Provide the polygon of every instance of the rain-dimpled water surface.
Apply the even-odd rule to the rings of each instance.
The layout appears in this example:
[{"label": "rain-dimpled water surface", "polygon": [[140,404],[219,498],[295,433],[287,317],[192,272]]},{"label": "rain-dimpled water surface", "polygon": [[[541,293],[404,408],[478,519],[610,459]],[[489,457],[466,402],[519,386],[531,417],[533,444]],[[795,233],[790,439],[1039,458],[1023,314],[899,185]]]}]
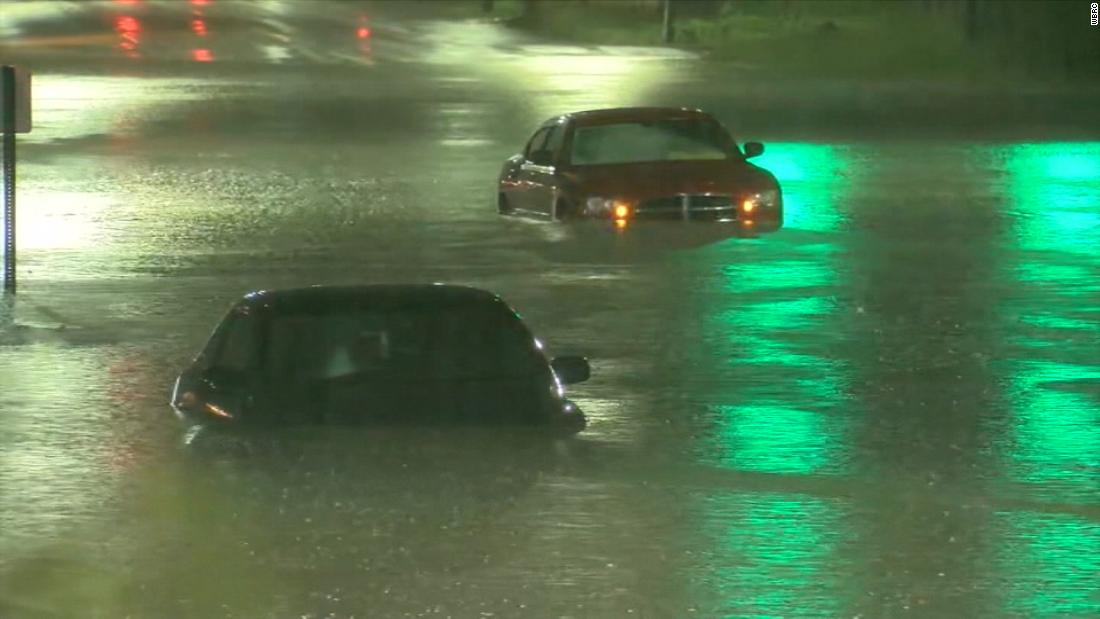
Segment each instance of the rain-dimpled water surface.
[{"label": "rain-dimpled water surface", "polygon": [[[1086,617],[1100,614],[1100,147],[1095,129],[1017,127],[975,138],[939,122],[909,131],[832,124],[807,94],[799,110],[763,105],[787,96],[736,71],[673,50],[571,47],[531,39],[489,22],[431,19],[428,9],[342,1],[4,3],[3,58],[34,70],[35,129],[19,140],[19,293],[5,308],[0,344],[0,615],[7,617],[1018,617]],[[493,289],[511,303],[553,352],[588,355],[594,378],[570,391],[591,420],[588,430],[568,441],[514,433],[363,430],[303,432],[198,452],[181,449],[181,430],[167,404],[171,384],[233,300],[249,290],[318,283],[454,282]],[[786,226],[774,235],[723,240],[620,234],[496,215],[496,172],[544,118],[570,110],[627,105],[691,105],[710,109],[742,138],[767,142],[759,164],[775,172],[785,191]],[[365,15],[372,35],[355,35]]]}]

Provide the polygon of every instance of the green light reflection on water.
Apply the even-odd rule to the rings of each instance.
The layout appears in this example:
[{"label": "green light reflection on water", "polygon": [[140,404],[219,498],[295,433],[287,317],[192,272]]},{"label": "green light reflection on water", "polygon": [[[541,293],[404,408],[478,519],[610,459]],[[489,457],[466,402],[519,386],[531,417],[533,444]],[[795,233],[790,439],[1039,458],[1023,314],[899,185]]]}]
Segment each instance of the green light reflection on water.
[{"label": "green light reflection on water", "polygon": [[1010,472],[1020,480],[1037,483],[1059,480],[1075,481],[1096,491],[1100,473],[1100,415],[1087,394],[1074,392],[1073,383],[1100,383],[1100,367],[1042,361],[1022,361],[1015,364],[1010,395],[1016,407],[1013,429],[1015,450],[1011,457]]},{"label": "green light reflection on water", "polygon": [[[844,395],[845,369],[821,343],[820,333],[829,331],[830,316],[836,307],[833,296],[838,280],[834,244],[809,245],[779,259],[748,259],[732,253],[719,278],[712,280],[703,309],[706,359],[698,365],[724,372],[738,371],[730,392],[720,394],[708,407],[717,424],[710,444],[702,446],[703,461],[720,467],[769,473],[805,475],[839,471],[844,431],[829,412],[838,407]],[[840,146],[793,143],[769,144],[769,152],[755,161],[775,174],[785,189],[786,226],[825,233],[834,232],[845,218],[842,207],[847,190],[844,171],[850,167],[847,148]],[[730,250],[723,244],[709,251]],[[813,349],[805,342],[817,342]]]},{"label": "green light reflection on water", "polygon": [[765,290],[788,290],[791,296],[800,294],[799,288],[831,285],[833,273],[830,265],[826,262],[819,263],[820,256],[814,255],[798,259],[773,260],[765,264],[755,263],[743,263],[727,266],[722,271],[729,288],[739,293],[749,293]]},{"label": "green light reflection on water", "polygon": [[1031,618],[1052,617],[1100,617],[1100,597],[1096,593],[1096,579],[1100,572],[1100,523],[1074,516],[1020,512],[998,513],[995,522],[1001,533],[997,553],[1002,563],[1010,566],[1013,578],[1005,580],[1001,590],[1007,597],[1007,606],[1013,613]]},{"label": "green light reflection on water", "polygon": [[[1035,261],[1037,262],[1023,262],[1016,267],[1016,279],[1024,283],[1033,284],[1032,288],[1040,291],[1044,289],[1056,292],[1065,292],[1067,283],[1073,284],[1077,292],[1088,291],[1095,291],[1100,289],[1100,283],[1093,279],[1091,271],[1096,268],[1078,264],[1055,264]],[[1059,250],[1059,246],[1055,245],[1045,248],[1054,251]],[[1087,298],[1081,300],[1088,302]]]},{"label": "green light reflection on water", "polygon": [[722,464],[736,469],[759,471],[777,474],[807,474],[826,469],[839,447],[832,440],[833,431],[818,412],[784,407],[780,404],[759,404],[742,406],[719,406],[717,411],[725,421],[718,437],[723,448]]},{"label": "green light reflection on water", "polygon": [[745,494],[723,493],[707,497],[704,502],[708,517],[705,526],[709,535],[717,541],[706,560],[718,569],[710,569],[704,577],[708,588],[721,602],[700,609],[704,616],[754,618],[799,616],[836,617],[840,609],[840,584],[845,574],[821,569],[827,564],[833,564],[844,530],[842,509],[820,498],[774,494]]},{"label": "green light reflection on water", "polygon": [[[798,333],[822,329],[827,322],[829,302],[820,296],[801,299],[783,299],[747,304],[732,310],[713,313],[708,331],[726,335],[711,339],[712,358],[726,359],[725,368],[736,368],[743,380],[736,395],[726,394],[711,406],[711,413],[719,422],[710,450],[710,463],[742,470],[789,474],[815,474],[830,468],[829,446],[843,441],[841,429],[820,419],[836,406],[843,373],[842,364],[799,342]],[[795,281],[812,276],[790,267],[773,275],[773,279],[783,280],[783,274],[793,273]],[[738,290],[742,291],[745,280],[741,279]],[[783,289],[769,284],[769,289]]]},{"label": "green light reflection on water", "polygon": [[1032,250],[1083,253],[1094,255],[1100,243],[1100,142],[1083,143],[1021,144],[991,149],[987,154],[1002,165],[1007,178],[1011,211],[1018,221],[1017,240],[1019,247]]},{"label": "green light reflection on water", "polygon": [[1031,144],[1019,146],[1015,149],[1014,158],[1019,170],[1032,169],[1043,178],[1064,181],[1080,181],[1093,182],[1100,177],[1100,152],[1094,150],[1096,145],[1063,144]]},{"label": "green light reflection on water", "polygon": [[[1100,324],[1085,317],[1096,312],[1100,289],[1100,142],[1007,145],[982,149],[1000,175],[997,188],[1005,197],[1005,207],[1014,224],[1005,271],[1010,295],[1002,308],[1012,354],[1000,364],[1011,414],[999,446],[1008,479],[1029,485],[1038,494],[1060,504],[1095,501],[1100,477],[1100,410],[1094,393],[1100,378],[1100,365],[1094,362],[1100,339]],[[1100,616],[1100,600],[1096,596],[1095,580],[1100,571],[1100,524],[1068,514],[998,513],[992,523],[999,533],[994,554],[1004,585],[999,588],[1008,614],[1031,617],[1073,617]]]},{"label": "green light reflection on water", "polygon": [[[837,247],[830,237],[846,220],[845,182],[848,148],[809,144],[768,144],[768,153],[755,162],[775,173],[784,189],[785,228],[821,235],[787,247],[778,235],[757,243],[738,241],[719,244],[701,251],[716,254],[696,263],[726,263],[718,274],[701,276],[693,307],[702,322],[692,367],[707,369],[721,389],[706,395],[706,418],[712,422],[707,435],[695,446],[701,463],[723,469],[779,476],[835,475],[845,471],[848,427],[845,390],[849,372],[829,346],[840,337],[835,296],[841,280]],[[839,584],[845,577],[826,565],[836,565],[837,541],[851,534],[837,505],[819,498],[787,493],[750,493],[721,491],[702,499],[701,528],[712,549],[699,563],[699,595],[701,616],[723,617],[837,616],[844,597]]]},{"label": "green light reflection on water", "polygon": [[801,143],[769,143],[764,154],[752,160],[753,163],[770,171],[775,175],[783,191],[785,228],[826,232],[835,230],[847,217],[841,206],[838,193],[842,191],[849,175],[851,154],[847,147],[836,145]]},{"label": "green light reflection on water", "polygon": [[1021,144],[989,148],[985,154],[1003,174],[1007,210],[1013,216],[1015,260],[1007,270],[1013,295],[1006,308],[1009,320],[1018,325],[1010,342],[1020,353],[1005,362],[1007,391],[1013,412],[1010,439],[1003,445],[1010,477],[1018,481],[1039,484],[1058,481],[1085,492],[1095,491],[1100,465],[1100,407],[1089,393],[1100,379],[1100,364],[1079,362],[1083,359],[1094,359],[1100,337],[1100,324],[1082,316],[1096,306],[1100,286],[1100,176],[1100,143]]},{"label": "green light reflection on water", "polygon": [[[761,327],[776,329],[790,329],[810,327],[814,324],[813,316],[824,314],[830,309],[830,302],[821,296],[799,298],[783,299],[763,304],[728,309],[717,315],[724,322],[737,320],[739,315],[749,317],[745,320]],[[805,283],[821,285],[827,282],[827,273],[821,272],[808,279]],[[758,267],[754,277],[762,277],[756,288],[762,288],[768,285],[762,276],[765,270]],[[782,280],[773,283],[777,286],[787,283],[789,288],[789,280]],[[790,322],[791,317],[796,318],[795,322]],[[775,280],[774,276],[770,279]]]},{"label": "green light reflection on water", "polygon": [[1047,328],[1060,329],[1087,329],[1095,327],[1096,322],[1092,321],[1062,316],[1050,313],[1037,313],[1024,316],[1020,320],[1026,324]]}]

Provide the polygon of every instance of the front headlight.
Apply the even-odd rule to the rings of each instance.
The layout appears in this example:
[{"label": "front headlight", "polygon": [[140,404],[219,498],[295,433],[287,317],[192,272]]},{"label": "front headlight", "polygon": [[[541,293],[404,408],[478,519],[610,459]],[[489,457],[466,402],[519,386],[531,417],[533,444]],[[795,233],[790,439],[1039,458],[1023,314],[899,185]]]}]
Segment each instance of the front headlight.
[{"label": "front headlight", "polygon": [[746,195],[742,200],[741,205],[741,210],[746,213],[752,213],[759,209],[763,209],[767,210],[774,209],[779,206],[779,192],[775,189],[771,189]]},{"label": "front headlight", "polygon": [[585,203],[585,212],[589,215],[604,215],[609,213],[613,207],[613,200],[600,197],[588,197]]},{"label": "front headlight", "polygon": [[592,216],[612,216],[617,219],[624,219],[630,215],[630,205],[627,201],[600,197],[588,197],[585,203],[585,214]]}]

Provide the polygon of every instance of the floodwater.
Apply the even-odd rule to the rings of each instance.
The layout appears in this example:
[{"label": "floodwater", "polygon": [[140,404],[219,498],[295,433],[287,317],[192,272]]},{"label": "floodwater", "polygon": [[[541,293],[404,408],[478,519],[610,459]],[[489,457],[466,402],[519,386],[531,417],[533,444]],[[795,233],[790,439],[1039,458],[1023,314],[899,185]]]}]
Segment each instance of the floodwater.
[{"label": "floodwater", "polygon": [[[3,59],[35,70],[35,129],[19,143],[19,294],[0,327],[0,615],[7,617],[1090,617],[1100,609],[1100,132],[1059,113],[982,136],[961,136],[934,122],[921,132],[831,124],[812,101],[771,121],[711,66],[676,51],[566,47],[526,39],[501,27],[352,2],[210,2],[15,3],[2,12]],[[591,420],[587,432],[564,442],[514,434],[363,431],[306,433],[236,449],[188,452],[167,403],[171,383],[231,302],[252,288],[407,281],[469,284],[499,291],[555,352],[589,355],[594,378],[570,391]],[[498,167],[545,117],[568,110],[635,104],[703,105],[768,149],[758,162],[776,173],[786,193],[786,227],[774,235],[692,244],[679,237],[601,234],[582,228],[497,216],[493,196]],[[753,102],[786,96],[757,85]]]}]

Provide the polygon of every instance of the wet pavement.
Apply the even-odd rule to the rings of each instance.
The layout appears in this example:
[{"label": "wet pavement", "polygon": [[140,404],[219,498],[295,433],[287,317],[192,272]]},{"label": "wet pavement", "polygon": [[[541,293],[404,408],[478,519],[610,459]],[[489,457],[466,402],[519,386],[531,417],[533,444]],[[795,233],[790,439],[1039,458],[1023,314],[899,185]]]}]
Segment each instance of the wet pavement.
[{"label": "wet pavement", "polygon": [[[836,140],[837,127],[738,123],[739,92],[688,54],[640,49],[587,49],[531,41],[490,23],[425,20],[427,10],[342,2],[13,3],[4,5],[0,53],[35,70],[35,130],[20,139],[20,292],[0,332],[0,616],[9,617],[900,617],[1090,617],[1100,609],[1100,134],[1063,123],[1057,141],[1037,139],[1035,124],[1004,127],[986,137],[952,135],[949,122],[910,132],[855,130]],[[303,435],[244,454],[229,450],[196,457],[179,449],[180,430],[166,405],[171,382],[233,300],[250,289],[314,284],[445,280],[501,292],[555,352],[590,355],[595,377],[572,391],[591,424],[574,440],[548,442],[510,435],[365,432]],[[746,136],[768,143],[760,164],[776,172],[786,192],[786,227],[775,235],[693,244],[680,237],[617,235],[496,215],[493,183],[500,164],[544,117],[572,109],[651,103],[705,105]]]}]

